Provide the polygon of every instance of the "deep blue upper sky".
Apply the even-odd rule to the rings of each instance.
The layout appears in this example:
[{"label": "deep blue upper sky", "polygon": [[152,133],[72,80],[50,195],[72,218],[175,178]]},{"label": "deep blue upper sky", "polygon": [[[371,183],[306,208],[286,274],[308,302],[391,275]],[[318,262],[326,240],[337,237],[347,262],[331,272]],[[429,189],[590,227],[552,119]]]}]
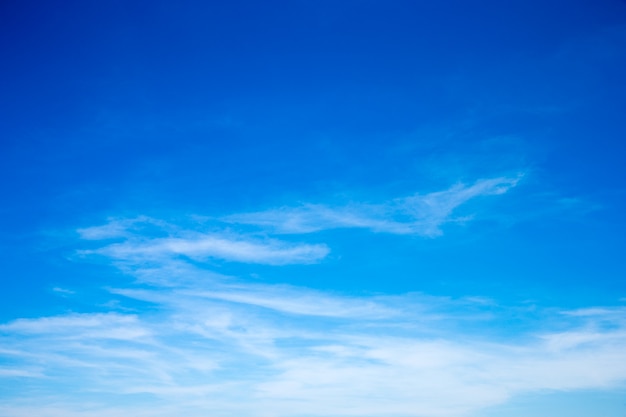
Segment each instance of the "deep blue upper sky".
[{"label": "deep blue upper sky", "polygon": [[[42,230],[72,227],[123,213],[190,212],[209,215],[280,205],[288,201],[321,201],[345,191],[388,198],[509,172],[529,169],[528,183],[506,210],[532,213],[553,210],[542,194],[555,193],[555,199],[583,199],[587,209],[601,210],[593,216],[568,220],[555,211],[549,219],[512,224],[520,233],[495,234],[482,241],[490,255],[470,261],[469,275],[490,276],[500,270],[521,289],[530,276],[549,277],[548,290],[555,291],[567,280],[579,288],[593,274],[612,295],[625,263],[618,258],[623,246],[624,156],[624,40],[625,4],[619,1],[553,1],[542,4],[527,1],[433,2],[324,1],[232,2],[80,2],[57,4],[41,2],[4,2],[2,6],[2,128],[3,262],[11,296],[33,290],[33,283],[42,280],[39,262],[25,262],[34,257],[50,258],[38,243]],[[427,257],[433,268],[446,267],[449,256],[476,258],[472,245],[446,247]],[[389,290],[409,290],[403,279],[390,285]]]}]

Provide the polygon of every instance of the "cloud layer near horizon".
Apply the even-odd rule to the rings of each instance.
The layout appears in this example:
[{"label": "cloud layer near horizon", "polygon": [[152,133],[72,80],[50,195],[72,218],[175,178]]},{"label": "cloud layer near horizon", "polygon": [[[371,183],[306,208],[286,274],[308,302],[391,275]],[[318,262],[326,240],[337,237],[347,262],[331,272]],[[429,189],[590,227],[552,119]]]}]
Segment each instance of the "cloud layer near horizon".
[{"label": "cloud layer near horizon", "polygon": [[[22,416],[38,407],[37,415],[119,416],[140,407],[144,416],[174,415],[176,409],[190,416],[219,415],[276,416],[461,416],[505,402],[517,394],[548,390],[562,391],[615,386],[626,380],[626,310],[622,308],[544,311],[543,323],[512,338],[475,330],[488,329],[511,313],[520,315],[520,309],[499,307],[481,300],[455,300],[412,294],[397,296],[347,296],[288,286],[248,284],[198,269],[182,261],[168,261],[167,270],[204,279],[185,284],[177,275],[169,275],[164,285],[144,284],[108,289],[116,307],[105,313],[72,313],[57,316],[15,320],[0,326],[3,362],[0,377],[18,380],[23,388],[0,408],[1,415]],[[143,266],[135,265],[132,273],[139,281],[146,273]],[[149,304],[150,308],[137,309],[137,303]],[[521,314],[538,314],[529,309]]]},{"label": "cloud layer near horizon", "polygon": [[[349,295],[286,285],[268,285],[207,270],[207,260],[273,265],[306,264],[322,260],[330,249],[326,244],[295,242],[270,234],[303,234],[330,228],[361,227],[380,232],[436,236],[458,206],[476,196],[504,194],[518,179],[496,178],[376,205],[357,204],[348,209],[317,206],[224,217],[225,221],[249,223],[268,228],[259,234],[244,234],[214,226],[209,232],[146,217],[112,220],[106,225],[79,229],[79,235],[93,247],[79,251],[84,259],[96,255],[133,278],[135,282],[105,290],[109,302],[90,312],[71,312],[48,317],[22,318],[0,325],[0,377],[8,383],[0,414],[11,417],[120,416],[248,416],[252,417],[385,416],[467,416],[525,393],[617,387],[626,381],[626,309],[595,307],[580,310],[544,309],[532,305],[507,307],[479,297],[452,299],[414,293],[398,295]],[[516,330],[502,325],[512,317],[523,317],[524,327]],[[62,297],[82,297],[79,290],[54,287]]]}]

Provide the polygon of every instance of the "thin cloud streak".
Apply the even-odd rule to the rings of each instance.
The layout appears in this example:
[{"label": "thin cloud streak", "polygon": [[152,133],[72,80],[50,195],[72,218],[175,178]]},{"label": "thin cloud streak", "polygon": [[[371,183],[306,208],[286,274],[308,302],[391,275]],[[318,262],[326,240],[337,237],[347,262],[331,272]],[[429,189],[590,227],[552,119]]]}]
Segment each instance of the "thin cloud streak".
[{"label": "thin cloud streak", "polygon": [[233,287],[207,292],[194,292],[195,296],[266,308],[282,313],[309,316],[315,316],[345,318],[351,317],[356,318],[377,318],[397,315],[397,311],[373,300],[368,302],[361,299],[334,296],[310,290],[306,291],[299,289],[282,286],[252,286],[245,286]]},{"label": "thin cloud streak", "polygon": [[298,207],[287,207],[265,211],[230,215],[222,218],[226,222],[259,226],[280,234],[301,234],[339,228],[363,228],[378,232],[397,234],[412,234],[433,237],[443,234],[440,228],[445,223],[468,220],[464,218],[455,218],[451,216],[458,207],[477,197],[503,194],[518,184],[522,177],[521,173],[516,177],[502,177],[480,180],[471,185],[457,184],[446,190],[424,194],[416,194],[408,197],[396,199],[382,204],[369,204],[357,203],[341,207],[312,204],[308,204]]},{"label": "thin cloud streak", "polygon": [[[82,229],[81,235],[90,240],[104,240],[112,237],[123,238],[122,242],[110,244],[98,249],[77,251],[79,255],[101,255],[121,261],[135,262],[144,261],[160,261],[182,256],[201,261],[211,258],[237,262],[273,265],[304,264],[315,263],[326,257],[330,251],[326,245],[293,243],[275,239],[264,239],[227,233],[200,233],[183,230],[166,230],[172,228],[161,225],[157,232],[171,234],[166,237],[143,236],[131,228],[139,222],[143,224],[144,220],[130,222],[114,221],[112,226],[106,225],[95,228]],[[156,223],[151,219],[149,223]],[[109,229],[114,230],[109,234]]]},{"label": "thin cloud streak", "polygon": [[93,253],[103,254],[119,259],[139,258],[148,259],[156,259],[166,256],[172,256],[181,255],[200,260],[208,258],[215,258],[238,262],[277,265],[300,263],[306,264],[315,262],[325,257],[329,252],[328,248],[324,245],[294,244],[274,240],[256,241],[237,239],[231,239],[220,236],[210,235],[188,238],[173,238],[157,239],[144,243],[127,242],[120,244],[114,244]]}]

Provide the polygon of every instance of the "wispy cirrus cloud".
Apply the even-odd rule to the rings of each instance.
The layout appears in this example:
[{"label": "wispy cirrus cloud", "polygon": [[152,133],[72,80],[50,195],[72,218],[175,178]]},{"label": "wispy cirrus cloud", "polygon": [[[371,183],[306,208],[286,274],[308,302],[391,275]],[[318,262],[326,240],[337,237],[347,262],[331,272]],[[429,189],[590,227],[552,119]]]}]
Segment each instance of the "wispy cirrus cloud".
[{"label": "wispy cirrus cloud", "polygon": [[77,231],[81,239],[90,240],[100,240],[122,238],[129,238],[135,235],[140,234],[144,235],[148,232],[156,230],[175,231],[176,227],[161,220],[146,216],[140,216],[133,218],[110,218],[108,222],[102,225],[80,228]]},{"label": "wispy cirrus cloud", "polygon": [[457,184],[445,190],[424,194],[415,194],[407,197],[395,199],[381,204],[354,203],[346,206],[336,207],[324,205],[308,204],[297,207],[286,207],[260,212],[237,214],[226,216],[222,219],[227,222],[260,226],[278,233],[291,234],[309,233],[328,229],[345,228],[363,228],[378,232],[398,234],[413,234],[434,237],[442,233],[440,228],[443,224],[454,221],[465,220],[452,217],[453,212],[460,206],[469,201],[478,197],[503,194],[517,185],[521,178],[521,174],[515,177],[500,177],[480,180],[471,185]]},{"label": "wispy cirrus cloud", "polygon": [[[626,326],[623,308],[598,308],[582,317],[580,311],[546,311],[555,325],[539,324],[511,338],[481,336],[459,321],[468,320],[475,326],[489,326],[492,319],[483,317],[461,318],[456,314],[470,301],[408,295],[392,297],[345,296],[302,288],[219,282],[209,273],[205,280],[174,286],[147,286],[111,289],[111,295],[131,307],[136,300],[153,306],[130,314],[120,312],[73,314],[16,320],[0,326],[1,355],[5,364],[0,375],[4,381],[27,378],[41,385],[44,395],[23,403],[17,395],[0,406],[0,412],[9,416],[24,415],[36,403],[44,416],[73,415],[82,410],[93,416],[116,415],[136,409],[146,416],[172,416],[177,408],[192,417],[205,415],[280,416],[462,416],[502,403],[519,394],[555,390],[566,391],[616,386],[626,381]],[[492,304],[472,303],[472,309],[493,309]]]},{"label": "wispy cirrus cloud", "polygon": [[[81,337],[88,336],[92,336],[97,338],[120,339],[133,339],[146,336],[147,334],[138,324],[137,317],[130,315],[121,315],[113,313],[111,314],[77,314],[54,317],[48,317],[36,319],[18,319],[8,324],[0,325],[0,331],[16,333],[26,335],[51,333],[60,336],[65,335],[66,338],[76,337],[79,333]],[[116,329],[112,333],[111,329]]]},{"label": "wispy cirrus cloud", "polygon": [[313,263],[323,258],[330,252],[326,245],[294,244],[272,239],[259,240],[238,237],[232,238],[216,234],[204,234],[185,238],[177,237],[154,239],[147,242],[129,242],[113,244],[94,252],[120,259],[156,259],[166,256],[174,256],[181,255],[200,260],[208,258],[214,258],[246,263],[254,263],[276,265],[299,263]]},{"label": "wispy cirrus cloud", "polygon": [[[381,295],[349,295],[294,286],[264,284],[207,270],[199,261],[213,259],[270,265],[317,262],[328,254],[328,246],[267,237],[266,233],[307,233],[328,228],[359,227],[379,232],[436,236],[444,223],[452,221],[455,209],[473,198],[506,193],[520,179],[500,177],[429,194],[418,194],[378,205],[357,204],[347,207],[312,206],[224,217],[225,221],[255,224],[268,228],[264,234],[248,235],[221,228],[205,231],[145,217],[112,220],[107,224],[78,231],[92,248],[81,252],[84,256],[96,254],[135,279],[134,283],[104,290],[110,302],[98,306],[98,311],[14,320],[0,325],[0,384],[8,389],[1,396],[0,414],[12,417],[31,415],[54,417],[80,415],[94,417],[132,415],[149,417],[200,416],[286,417],[357,416],[413,417],[468,416],[527,393],[618,387],[626,381],[626,309],[600,306],[571,310],[506,307],[480,297],[454,299],[417,294]],[[517,321],[525,314],[524,326],[514,331],[498,326],[514,315]]]},{"label": "wispy cirrus cloud", "polygon": [[[98,254],[124,261],[156,261],[174,257],[183,256],[197,260],[205,260],[211,258],[237,262],[276,265],[313,263],[325,258],[330,249],[324,244],[306,244],[289,242],[282,240],[241,235],[230,232],[201,233],[178,228],[165,222],[145,217],[127,220],[114,220],[103,226],[79,229],[79,233],[84,239],[91,240],[122,239],[121,242],[110,243],[96,250],[83,250],[78,253],[83,255]],[[149,226],[149,231],[142,230]]]},{"label": "wispy cirrus cloud", "polygon": [[[398,234],[414,234],[432,237],[440,235],[442,225],[449,222],[467,220],[467,218],[455,218],[451,215],[460,206],[476,197],[504,194],[521,180],[521,174],[516,177],[500,177],[479,180],[471,185],[457,184],[445,190],[399,198],[380,204],[356,203],[341,207],[309,204],[298,207],[287,207],[262,212],[235,214],[221,217],[217,223],[255,225],[263,227],[276,234],[304,234],[327,229],[344,228],[363,228],[378,232]],[[312,244],[291,242],[280,239],[247,235],[221,230],[203,233],[178,227],[165,221],[145,216],[127,219],[111,218],[107,224],[78,229],[79,236],[83,239],[92,241],[115,240],[96,250],[82,250],[80,254],[98,254],[124,261],[150,261],[182,256],[197,260],[218,259],[236,262],[275,265],[315,263],[326,257],[331,250],[324,244]]]},{"label": "wispy cirrus cloud", "polygon": [[[299,316],[311,316],[335,318],[380,318],[398,315],[399,311],[387,305],[388,301],[383,302],[383,297],[377,297],[367,301],[357,298],[343,297],[312,290],[303,291],[302,289],[288,286],[276,285],[230,285],[219,282],[212,282],[213,288],[191,289],[176,290],[177,297],[185,302],[193,303],[192,300],[210,302],[224,302],[241,305],[247,307],[256,307],[269,310],[281,314],[289,314]],[[148,301],[154,300],[154,294],[148,291],[117,289],[111,289],[112,293]]]}]

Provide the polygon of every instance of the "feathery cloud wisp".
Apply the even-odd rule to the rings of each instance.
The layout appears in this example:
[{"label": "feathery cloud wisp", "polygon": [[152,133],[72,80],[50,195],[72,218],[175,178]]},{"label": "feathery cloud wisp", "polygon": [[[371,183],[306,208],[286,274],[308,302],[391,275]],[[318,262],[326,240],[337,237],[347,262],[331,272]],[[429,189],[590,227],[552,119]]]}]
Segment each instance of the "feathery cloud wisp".
[{"label": "feathery cloud wisp", "polygon": [[[237,262],[276,265],[314,263],[324,258],[330,252],[325,244],[307,244],[295,243],[274,239],[263,239],[229,233],[199,233],[180,229],[161,221],[139,218],[132,221],[113,220],[109,224],[92,228],[81,229],[81,236],[89,240],[103,240],[114,236],[124,241],[109,244],[96,250],[81,250],[79,255],[100,254],[114,259],[133,262],[141,260],[148,261],[157,261],[179,256],[183,256],[197,260],[204,260],[211,258]],[[135,229],[147,222],[152,226],[157,224],[159,234],[166,234],[165,238],[151,234],[143,234]]]},{"label": "feathery cloud wisp", "polygon": [[505,193],[519,182],[521,175],[514,177],[501,177],[476,181],[472,186],[458,184],[446,190],[423,194],[416,194],[408,197],[396,199],[382,204],[367,204],[361,203],[338,207],[310,204],[297,207],[287,207],[260,212],[229,215],[222,219],[227,222],[262,226],[277,233],[288,234],[298,234],[338,228],[363,228],[378,232],[398,234],[415,234],[425,236],[437,236],[441,234],[440,226],[454,220],[451,216],[455,209],[472,199],[481,196],[497,195]]}]

